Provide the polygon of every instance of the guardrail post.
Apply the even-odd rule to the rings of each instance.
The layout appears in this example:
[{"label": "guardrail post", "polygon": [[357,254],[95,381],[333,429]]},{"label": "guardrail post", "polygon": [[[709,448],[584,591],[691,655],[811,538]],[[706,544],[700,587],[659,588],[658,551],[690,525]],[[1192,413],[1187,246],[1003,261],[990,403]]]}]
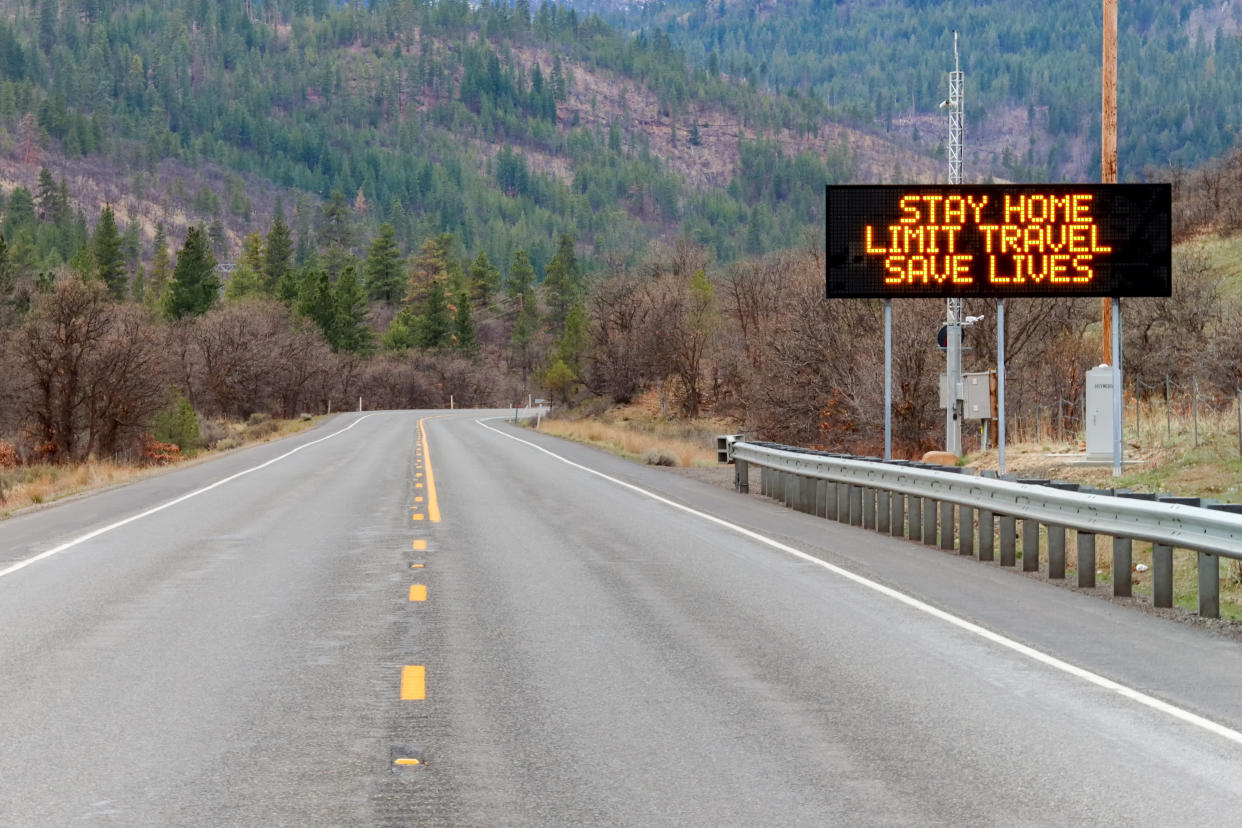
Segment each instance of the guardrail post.
[{"label": "guardrail post", "polygon": [[801,510],[805,513],[814,516],[816,512],[816,496],[819,481],[814,478],[808,476],[803,478],[802,485],[802,495]]},{"label": "guardrail post", "polygon": [[922,536],[922,524],[923,498],[911,494],[908,498],[908,517],[907,526],[908,530],[907,535],[908,539],[914,541],[920,540]]},{"label": "guardrail post", "polygon": [[1039,523],[1033,519],[1027,518],[1022,520],[1022,532],[1023,572],[1036,572],[1040,570]]},{"label": "guardrail post", "polygon": [[1132,538],[1113,537],[1113,596],[1128,597],[1132,595],[1132,582],[1131,578],[1132,566]]},{"label": "guardrail post", "polygon": [[862,506],[863,502],[862,493],[862,487],[854,485],[849,485],[849,523],[853,526],[861,526],[863,521]]},{"label": "guardrail post", "polygon": [[845,483],[839,483],[837,487],[838,501],[838,511],[837,518],[838,522],[848,524],[850,519],[850,485]]},{"label": "guardrail post", "polygon": [[1095,588],[1096,554],[1096,537],[1094,533],[1077,531],[1077,581],[1080,588]]},{"label": "guardrail post", "polygon": [[760,465],[760,492],[761,496],[768,496],[769,492],[769,468]]},{"label": "guardrail post", "polygon": [[975,530],[974,519],[974,508],[958,505],[958,514],[959,554],[965,556],[971,556],[975,554],[974,534]]},{"label": "guardrail post", "polygon": [[876,523],[876,490],[870,487],[864,487],[862,490],[862,525],[864,529],[874,530]]},{"label": "guardrail post", "polygon": [[891,537],[902,537],[905,531],[905,512],[906,496],[902,493],[894,492],[890,494],[890,524],[889,528]]},{"label": "guardrail post", "polygon": [[935,545],[937,537],[936,533],[937,527],[937,510],[938,502],[932,498],[923,498],[922,540],[925,545]]},{"label": "guardrail post", "polygon": [[1066,530],[1064,526],[1047,525],[1048,547],[1048,578],[1053,579],[1064,579],[1066,572],[1066,561],[1065,550]]},{"label": "guardrail post", "polygon": [[829,483],[826,480],[818,479],[815,484],[815,515],[822,518],[826,516],[826,510],[827,506],[826,502]]},{"label": "guardrail post", "polygon": [[1173,547],[1158,543],[1152,545],[1153,563],[1153,606],[1168,608],[1173,606]]},{"label": "guardrail post", "polygon": [[1219,556],[1199,551],[1198,556],[1198,615],[1205,618],[1220,618],[1220,610],[1219,591],[1220,587],[1219,574]]},{"label": "guardrail post", "polygon": [[875,530],[881,533],[890,533],[891,505],[890,507],[891,493],[885,489],[878,489],[876,495],[876,519]]},{"label": "guardrail post", "polygon": [[749,494],[749,473],[748,462],[744,460],[735,460],[735,487],[738,492],[744,494]]},{"label": "guardrail post", "polygon": [[1001,515],[999,524],[1000,544],[1000,566],[1016,566],[1016,520],[1013,516]]},{"label": "guardrail post", "polygon": [[955,548],[955,505],[948,501],[941,501],[940,506],[940,546],[942,550],[951,551]]},{"label": "guardrail post", "polygon": [[979,510],[978,517],[978,559],[982,562],[990,562],[994,560],[995,537],[994,514],[988,510]]},{"label": "guardrail post", "polygon": [[839,508],[839,499],[838,490],[841,484],[834,481],[826,481],[827,484],[825,494],[825,517],[829,520],[838,520]]}]

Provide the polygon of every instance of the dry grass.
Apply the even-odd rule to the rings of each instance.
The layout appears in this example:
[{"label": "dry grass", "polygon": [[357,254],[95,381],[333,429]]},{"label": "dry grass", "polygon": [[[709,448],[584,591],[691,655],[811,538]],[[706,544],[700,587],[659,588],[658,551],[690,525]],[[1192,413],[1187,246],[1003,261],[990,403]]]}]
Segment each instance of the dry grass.
[{"label": "dry grass", "polygon": [[657,465],[712,467],[717,466],[714,442],[715,432],[709,422],[691,422],[664,420],[647,416],[639,412],[627,409],[630,415],[605,419],[569,419],[553,418],[543,420],[539,431],[600,448],[625,457]]},{"label": "dry grass", "polygon": [[105,487],[132,482],[163,473],[170,468],[202,462],[244,445],[265,442],[305,430],[315,424],[316,420],[269,421],[273,427],[248,427],[242,424],[229,425],[230,436],[216,448],[199,452],[194,457],[169,466],[146,466],[93,459],[81,464],[67,465],[35,464],[0,470],[0,520],[20,511]]}]

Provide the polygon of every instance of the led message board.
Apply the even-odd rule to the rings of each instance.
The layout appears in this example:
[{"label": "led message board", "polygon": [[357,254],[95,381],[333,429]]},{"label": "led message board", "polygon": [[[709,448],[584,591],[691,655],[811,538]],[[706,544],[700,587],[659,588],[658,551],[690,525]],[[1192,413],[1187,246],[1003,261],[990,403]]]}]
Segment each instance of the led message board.
[{"label": "led message board", "polygon": [[828,298],[1126,296],[1171,296],[1171,188],[1169,184],[946,185],[828,186],[826,194],[826,228],[827,294]]}]

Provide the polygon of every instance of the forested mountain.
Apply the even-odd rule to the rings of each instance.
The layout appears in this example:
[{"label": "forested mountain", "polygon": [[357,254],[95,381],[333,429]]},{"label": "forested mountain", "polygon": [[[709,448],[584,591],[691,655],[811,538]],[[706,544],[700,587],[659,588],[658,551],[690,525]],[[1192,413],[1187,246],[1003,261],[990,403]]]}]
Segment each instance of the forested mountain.
[{"label": "forested mountain", "polygon": [[[832,125],[828,108],[804,96],[771,95],[691,67],[667,38],[619,35],[597,17],[550,5],[384,0],[340,6],[327,2],[155,2],[144,0],[2,0],[0,9],[0,178],[32,189],[40,166],[69,181],[68,196],[92,223],[105,200],[116,204],[119,221],[134,222],[149,251],[157,221],[178,233],[191,223],[211,227],[218,256],[234,261],[256,216],[268,220],[281,193],[304,258],[313,242],[315,206],[337,191],[367,236],[389,222],[406,251],[439,233],[450,233],[468,251],[485,251],[506,270],[515,250],[526,249],[540,278],[561,234],[570,234],[593,260],[630,261],[649,239],[687,231],[725,260],[790,245],[819,220],[820,185],[893,165],[881,139]],[[906,168],[929,174],[939,162],[906,150]],[[34,256],[36,272],[65,259],[43,245]]]},{"label": "forested mountain", "polygon": [[[960,31],[962,67],[966,75],[967,175],[981,178],[989,174],[1024,180],[1051,179],[1082,180],[1098,177],[1101,27],[1100,0],[1048,0],[1036,3],[965,0],[882,2],[859,0],[657,0],[644,4],[618,0],[581,0],[631,31],[663,34],[684,50],[692,63],[765,89],[798,91],[868,124],[909,133],[921,129],[925,142],[939,102],[945,97],[947,71],[952,68],[952,30]],[[1170,165],[1192,166],[1223,153],[1235,142],[1242,117],[1242,44],[1239,40],[1242,4],[1233,0],[1134,0],[1119,4],[1119,160],[1122,177],[1137,178]],[[1002,156],[999,171],[990,164],[996,151]]]}]

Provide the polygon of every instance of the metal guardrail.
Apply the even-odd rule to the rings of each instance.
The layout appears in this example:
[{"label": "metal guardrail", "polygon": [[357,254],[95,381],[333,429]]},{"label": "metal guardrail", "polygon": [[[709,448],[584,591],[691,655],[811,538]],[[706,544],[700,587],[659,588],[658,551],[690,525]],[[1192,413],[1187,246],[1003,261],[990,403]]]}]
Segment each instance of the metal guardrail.
[{"label": "metal guardrail", "polygon": [[1198,505],[1194,498],[1169,498],[1181,502],[1160,502],[1153,496],[1103,490],[1078,491],[1077,484],[1003,479],[967,474],[964,469],[838,455],[746,440],[730,435],[717,438],[718,458],[736,464],[735,489],[747,492],[750,464],[760,467],[762,492],[802,511],[973,555],[992,561],[999,523],[1000,564],[1016,566],[1017,524],[1020,520],[1023,570],[1040,570],[1039,530],[1042,525],[1047,536],[1049,578],[1065,578],[1065,530],[1076,530],[1079,586],[1095,587],[1095,535],[1108,535],[1114,538],[1114,595],[1130,596],[1133,540],[1153,543],[1153,603],[1160,608],[1173,605],[1173,548],[1183,548],[1198,552],[1198,612],[1203,617],[1219,617],[1219,557],[1242,559],[1242,507]]}]

